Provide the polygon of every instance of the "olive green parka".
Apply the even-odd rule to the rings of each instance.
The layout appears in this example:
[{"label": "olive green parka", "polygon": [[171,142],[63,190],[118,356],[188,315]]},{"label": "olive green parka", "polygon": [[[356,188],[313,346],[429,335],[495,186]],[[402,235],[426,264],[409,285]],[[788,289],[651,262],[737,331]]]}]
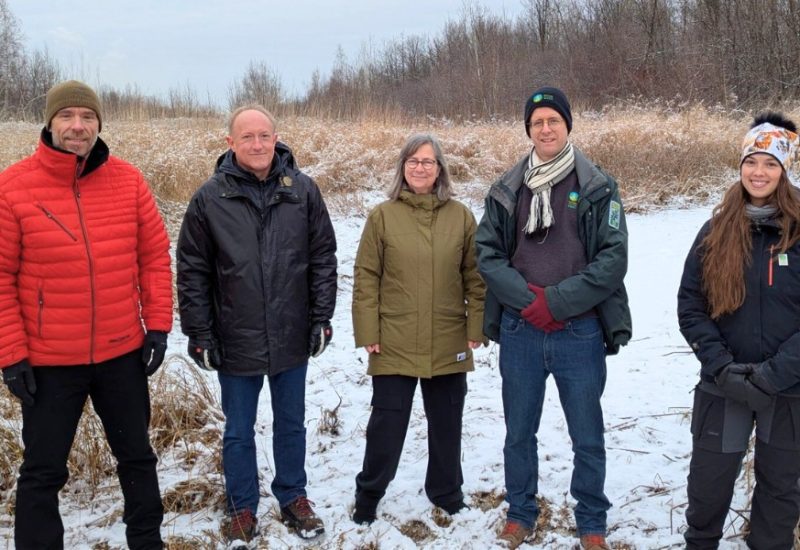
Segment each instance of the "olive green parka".
[{"label": "olive green parka", "polygon": [[416,194],[404,189],[397,200],[383,202],[370,213],[363,231],[355,262],[352,312],[356,347],[380,343],[381,353],[370,353],[368,374],[373,375],[396,374],[424,378],[474,370],[473,359],[467,340],[484,341],[482,331],[485,287],[477,268],[475,241],[476,222],[471,210],[456,200],[441,201],[433,194]]}]

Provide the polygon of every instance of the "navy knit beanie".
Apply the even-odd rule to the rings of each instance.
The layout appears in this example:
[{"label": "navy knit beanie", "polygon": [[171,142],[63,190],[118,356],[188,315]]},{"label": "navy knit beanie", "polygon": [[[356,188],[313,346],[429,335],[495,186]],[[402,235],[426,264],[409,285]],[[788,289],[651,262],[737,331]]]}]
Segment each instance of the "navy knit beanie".
[{"label": "navy knit beanie", "polygon": [[536,108],[543,107],[549,107],[557,111],[565,120],[569,134],[572,128],[572,118],[570,105],[565,95],[560,89],[553,87],[543,87],[536,90],[526,101],[525,108],[524,122],[527,135],[530,137],[530,119],[533,112]]}]

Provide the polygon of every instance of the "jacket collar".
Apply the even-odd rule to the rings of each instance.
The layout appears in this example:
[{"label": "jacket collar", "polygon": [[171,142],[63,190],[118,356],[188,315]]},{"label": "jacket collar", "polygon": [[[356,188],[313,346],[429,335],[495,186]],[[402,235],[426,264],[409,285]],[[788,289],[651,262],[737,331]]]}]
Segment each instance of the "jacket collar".
[{"label": "jacket collar", "polygon": [[281,142],[278,142],[275,147],[275,152],[270,171],[265,180],[260,180],[252,173],[242,168],[236,161],[235,153],[229,149],[217,159],[215,172],[230,176],[238,183],[254,184],[258,185],[275,177],[297,169],[296,161],[290,148]]},{"label": "jacket collar", "polygon": [[414,208],[420,208],[426,210],[436,210],[444,204],[434,193],[424,194],[417,194],[407,189],[403,189],[398,197],[398,200]]},{"label": "jacket collar", "polygon": [[[490,188],[489,195],[496,200],[509,212],[513,212],[517,201],[518,193],[523,184],[525,174],[528,164],[528,155],[525,155],[517,164],[508,171]],[[590,195],[598,188],[607,183],[608,179],[590,160],[585,157],[579,149],[574,147],[575,163],[575,170],[582,197],[586,197]]]},{"label": "jacket collar", "polygon": [[107,161],[110,155],[109,148],[99,136],[94,146],[86,157],[79,156],[74,153],[60,149],[53,144],[51,132],[45,127],[41,132],[39,145],[36,154],[43,166],[49,171],[57,173],[65,172],[77,174],[78,178],[84,177],[97,169]]}]

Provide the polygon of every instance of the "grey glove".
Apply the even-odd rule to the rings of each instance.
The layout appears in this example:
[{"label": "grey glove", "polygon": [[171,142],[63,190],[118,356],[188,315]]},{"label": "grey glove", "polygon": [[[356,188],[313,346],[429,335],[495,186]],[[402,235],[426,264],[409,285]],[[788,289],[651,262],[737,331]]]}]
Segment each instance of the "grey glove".
[{"label": "grey glove", "polygon": [[34,402],[33,394],[36,394],[36,384],[34,374],[32,368],[27,360],[23,360],[2,369],[3,373],[3,379],[12,394],[19,398],[25,405],[32,406]]},{"label": "grey glove", "polygon": [[199,343],[190,339],[187,351],[189,355],[201,369],[209,371],[218,370],[222,364],[222,353],[218,346],[213,346],[207,343]]}]

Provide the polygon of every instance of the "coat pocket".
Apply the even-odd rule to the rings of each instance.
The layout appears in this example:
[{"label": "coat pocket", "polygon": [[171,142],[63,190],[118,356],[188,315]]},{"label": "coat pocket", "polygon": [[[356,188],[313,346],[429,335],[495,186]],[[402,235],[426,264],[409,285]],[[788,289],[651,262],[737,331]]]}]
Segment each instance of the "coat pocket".
[{"label": "coat pocket", "polygon": [[768,443],[772,446],[780,449],[794,451],[800,450],[800,397],[792,396],[779,395],[775,401],[774,406],[774,411],[770,428],[769,439]]},{"label": "coat pocket", "polygon": [[139,284],[138,279],[135,273],[131,275],[132,279],[131,300],[133,309],[136,313],[138,317],[141,317],[141,302],[140,298],[141,292]]},{"label": "coat pocket", "polygon": [[44,282],[40,281],[38,286],[37,299],[37,334],[39,338],[44,338],[43,328],[44,309],[45,305],[43,283]]},{"label": "coat pocket", "polygon": [[77,242],[77,238],[73,232],[57,217],[48,209],[41,203],[37,203],[37,207],[44,213],[46,217],[52,221],[66,233],[73,241]]},{"label": "coat pocket", "polygon": [[722,447],[722,438],[724,426],[725,401],[724,397],[714,395],[696,387],[694,393],[694,398],[691,422],[691,431],[694,443],[704,449],[720,452]]},{"label": "coat pocket", "polygon": [[695,391],[691,428],[694,446],[708,451],[720,453],[743,452],[747,449],[753,426],[753,412],[745,405],[736,401],[705,391],[698,386]]}]

